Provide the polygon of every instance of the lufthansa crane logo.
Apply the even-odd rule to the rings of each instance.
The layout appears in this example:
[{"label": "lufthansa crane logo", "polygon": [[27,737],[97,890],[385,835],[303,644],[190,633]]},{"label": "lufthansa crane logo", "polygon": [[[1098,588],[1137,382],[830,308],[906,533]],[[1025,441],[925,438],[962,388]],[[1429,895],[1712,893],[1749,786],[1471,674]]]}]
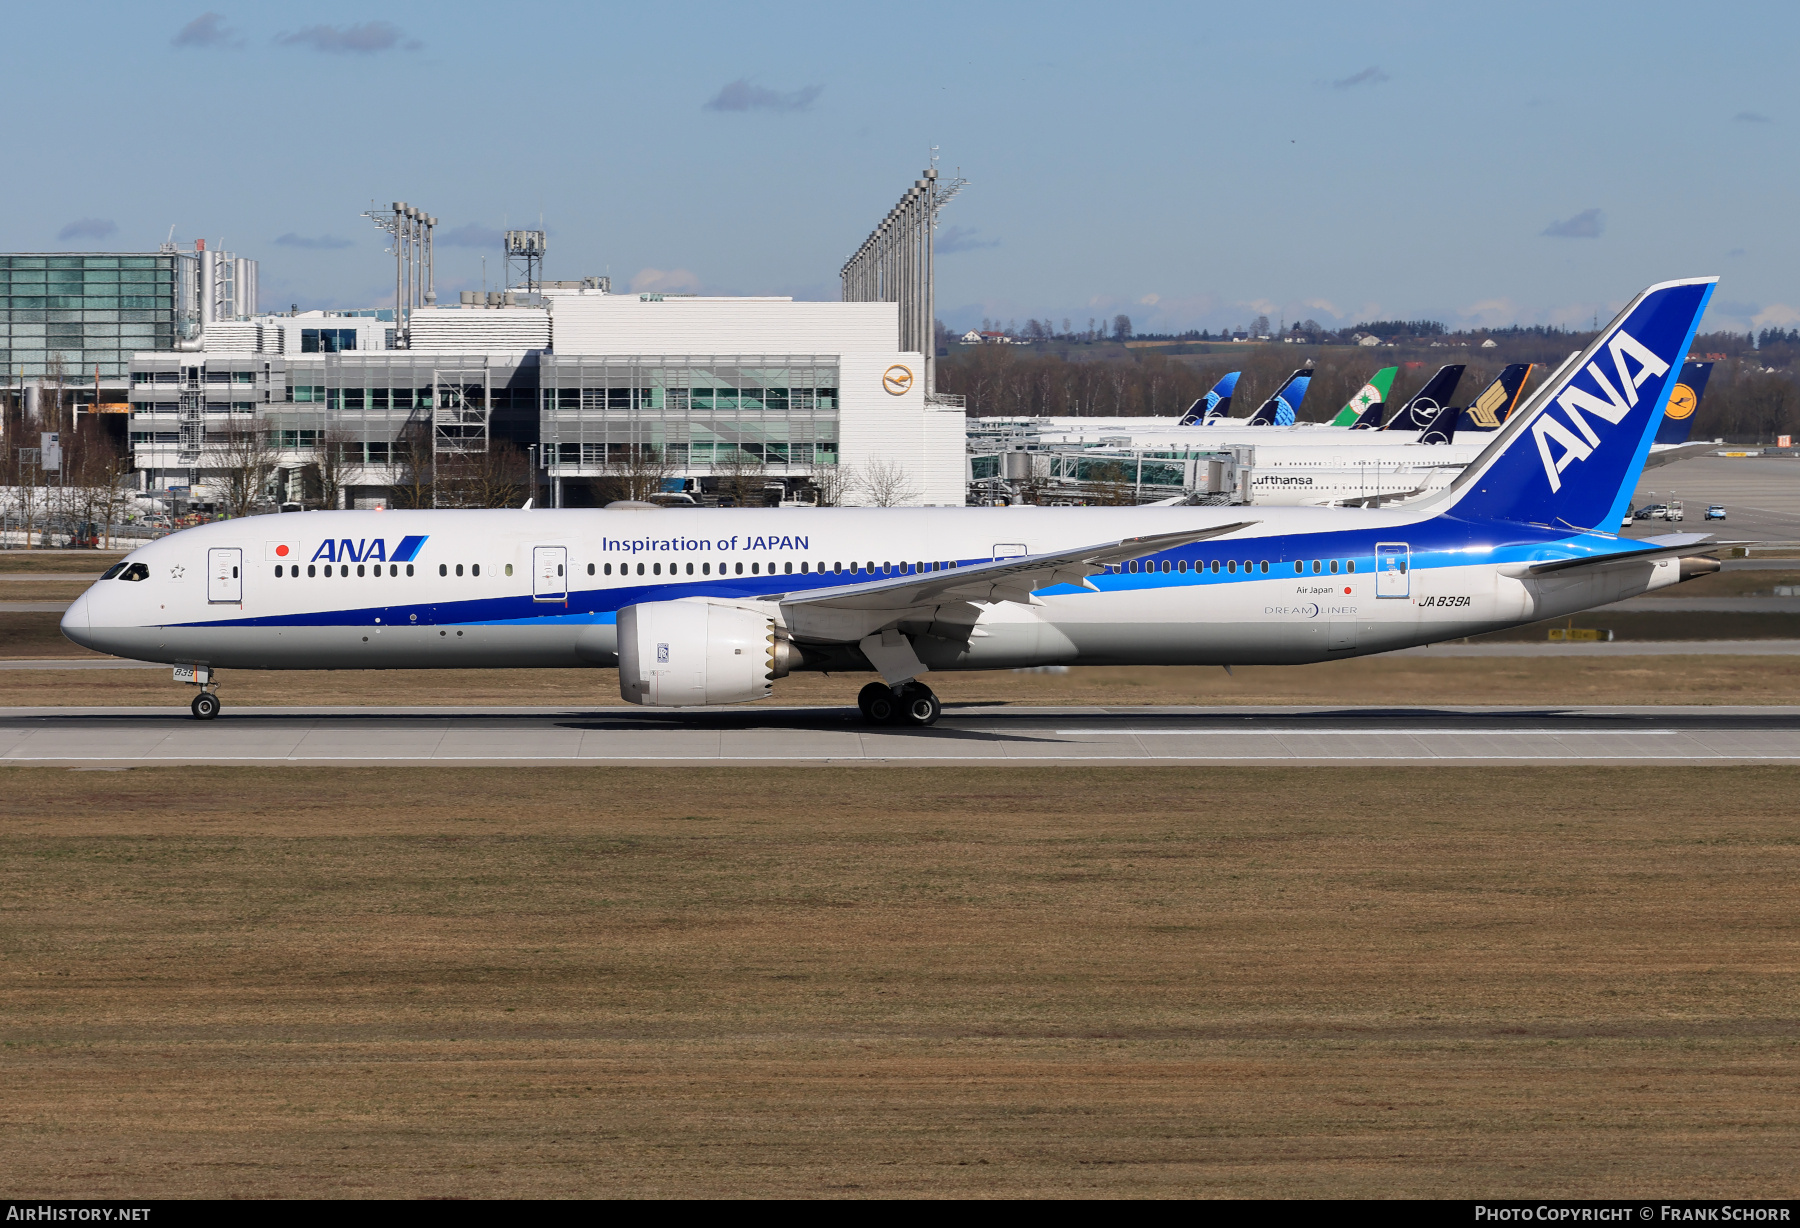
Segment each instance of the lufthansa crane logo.
[{"label": "lufthansa crane logo", "polygon": [[1684,384],[1678,384],[1671,394],[1666,411],[1666,418],[1680,420],[1688,418],[1696,409],[1697,399],[1692,389]]},{"label": "lufthansa crane logo", "polygon": [[904,395],[912,387],[914,379],[912,371],[904,365],[894,364],[885,371],[882,378],[882,385],[885,391],[894,396]]}]

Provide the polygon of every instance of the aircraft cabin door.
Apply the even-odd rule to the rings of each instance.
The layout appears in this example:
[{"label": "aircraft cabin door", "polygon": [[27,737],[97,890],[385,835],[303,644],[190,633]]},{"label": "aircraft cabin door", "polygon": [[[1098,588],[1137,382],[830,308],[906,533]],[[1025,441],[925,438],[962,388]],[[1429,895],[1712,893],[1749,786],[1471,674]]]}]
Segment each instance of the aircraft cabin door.
[{"label": "aircraft cabin door", "polygon": [[1381,599],[1391,598],[1406,599],[1410,594],[1410,551],[1408,543],[1377,543],[1376,548],[1376,598]]},{"label": "aircraft cabin door", "polygon": [[554,546],[533,547],[533,597],[535,601],[567,602],[568,593],[567,564],[567,548]]},{"label": "aircraft cabin door", "polygon": [[209,603],[230,603],[241,604],[243,599],[242,548],[210,548],[207,555],[207,598]]}]

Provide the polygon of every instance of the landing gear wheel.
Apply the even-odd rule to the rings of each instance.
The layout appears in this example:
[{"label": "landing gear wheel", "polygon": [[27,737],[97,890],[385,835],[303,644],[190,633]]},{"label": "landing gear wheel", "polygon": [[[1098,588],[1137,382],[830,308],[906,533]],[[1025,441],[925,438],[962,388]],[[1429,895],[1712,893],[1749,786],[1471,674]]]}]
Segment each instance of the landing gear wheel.
[{"label": "landing gear wheel", "polygon": [[[882,683],[871,683],[863,687],[857,698],[857,705],[865,721],[874,724],[888,723],[895,709],[895,700],[890,688]],[[874,709],[877,703],[883,705],[879,713]]]},{"label": "landing gear wheel", "polygon": [[935,724],[941,714],[941,702],[929,688],[919,684],[908,684],[899,700],[900,712],[900,723],[916,727],[928,727]]},{"label": "landing gear wheel", "polygon": [[191,704],[191,709],[194,717],[200,720],[212,720],[218,715],[220,708],[220,701],[216,694],[208,692],[201,692],[195,696]]}]

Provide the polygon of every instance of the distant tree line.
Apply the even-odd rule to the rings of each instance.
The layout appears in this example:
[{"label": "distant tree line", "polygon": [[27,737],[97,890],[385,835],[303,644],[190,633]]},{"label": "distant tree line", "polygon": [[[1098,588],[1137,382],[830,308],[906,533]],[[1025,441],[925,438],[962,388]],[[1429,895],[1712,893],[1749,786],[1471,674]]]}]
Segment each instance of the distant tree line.
[{"label": "distant tree line", "polygon": [[[1243,417],[1275,391],[1292,371],[1311,362],[1314,376],[1299,416],[1304,421],[1330,420],[1379,367],[1399,366],[1389,403],[1396,409],[1446,362],[1466,365],[1456,400],[1468,404],[1509,362],[1539,363],[1526,392],[1533,392],[1564,359],[1593,340],[1594,333],[1532,326],[1484,332],[1479,338],[1496,340],[1492,349],[1448,333],[1372,349],[1301,343],[1230,346],[1205,353],[1172,355],[1154,350],[1114,350],[1103,355],[1074,344],[970,347],[939,361],[939,390],[966,396],[970,414],[986,416],[1178,416],[1229,370],[1243,371],[1231,411]],[[1786,334],[1779,340],[1741,333],[1715,333],[1697,337],[1692,354],[1716,362],[1696,420],[1693,439],[1721,438],[1734,443],[1773,443],[1780,434],[1800,436],[1800,337]]]}]

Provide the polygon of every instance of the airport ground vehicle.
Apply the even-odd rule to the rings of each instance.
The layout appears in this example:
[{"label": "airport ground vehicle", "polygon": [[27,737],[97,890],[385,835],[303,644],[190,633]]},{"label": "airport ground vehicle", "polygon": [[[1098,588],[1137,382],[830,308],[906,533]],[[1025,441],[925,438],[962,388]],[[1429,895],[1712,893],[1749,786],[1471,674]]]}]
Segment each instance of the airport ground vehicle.
[{"label": "airport ground vehicle", "polygon": [[622,697],[635,704],[675,707],[759,700],[793,670],[877,671],[896,702],[864,703],[868,717],[931,724],[939,706],[921,676],[938,671],[1076,664],[1298,664],[1387,651],[1577,612],[1717,569],[1696,533],[1626,541],[1610,531],[1624,512],[1714,279],[1667,282],[1640,293],[1557,379],[1547,382],[1444,491],[1396,509],[1256,507],[705,509],[333,512],[219,522],[138,549],[70,605],[61,625],[69,638],[91,649],[182,666],[203,690],[195,715],[216,715],[218,669],[618,666]]},{"label": "airport ground vehicle", "polygon": [[1707,507],[1704,517],[1705,520],[1710,521],[1716,520],[1723,521],[1727,519],[1726,509],[1723,505],[1713,504]]},{"label": "airport ground vehicle", "polygon": [[1664,509],[1661,519],[1673,522],[1680,522],[1684,519],[1682,501],[1672,499]]}]

